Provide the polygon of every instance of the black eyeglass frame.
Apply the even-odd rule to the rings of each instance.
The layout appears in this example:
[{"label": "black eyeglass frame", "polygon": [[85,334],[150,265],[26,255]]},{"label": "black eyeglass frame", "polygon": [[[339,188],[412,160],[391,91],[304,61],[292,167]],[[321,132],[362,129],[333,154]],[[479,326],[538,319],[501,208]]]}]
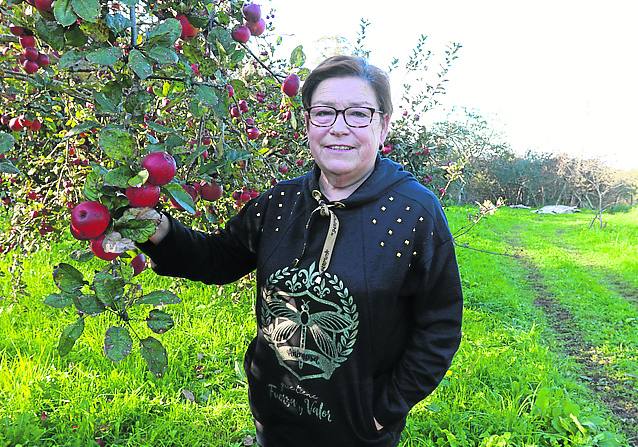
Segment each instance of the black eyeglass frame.
[{"label": "black eyeglass frame", "polygon": [[[376,110],[375,108],[364,106],[356,106],[348,107],[344,109],[337,109],[333,107],[329,106],[313,106],[305,109],[308,114],[308,118],[311,124],[317,127],[330,127],[334,125],[340,112],[343,115],[344,121],[347,126],[354,128],[364,128],[369,126],[374,118],[375,113],[382,115],[384,112],[381,110]],[[349,124],[346,117],[346,111],[350,109],[368,109],[371,113],[370,120],[367,124],[358,126]],[[335,111],[334,120],[329,124],[324,124],[322,125],[314,123],[311,118],[311,110],[317,108],[326,108],[331,109]]]}]

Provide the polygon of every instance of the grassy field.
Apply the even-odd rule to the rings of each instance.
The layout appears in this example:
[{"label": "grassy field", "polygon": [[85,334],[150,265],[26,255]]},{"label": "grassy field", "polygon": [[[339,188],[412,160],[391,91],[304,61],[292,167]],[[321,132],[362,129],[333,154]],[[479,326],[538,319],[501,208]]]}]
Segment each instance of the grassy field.
[{"label": "grassy field", "polygon": [[[459,238],[457,251],[466,299],[462,345],[449,373],[435,393],[412,409],[401,446],[475,446],[480,447],[531,446],[638,446],[638,211],[607,216],[606,229],[587,229],[592,214],[537,215],[525,210],[500,209],[468,234]],[[178,294],[184,302],[169,307],[177,327],[160,337],[169,352],[169,369],[160,380],[149,374],[138,350],[116,365],[102,355],[104,331],[115,321],[107,315],[88,319],[84,333],[68,356],[61,358],[56,350],[61,330],[76,319],[71,309],[58,310],[42,304],[45,296],[56,291],[51,272],[57,262],[69,262],[68,253],[79,245],[69,239],[24,260],[23,290],[11,270],[11,255],[0,261],[0,446],[93,446],[241,446],[254,433],[247,400],[246,382],[241,366],[244,352],[256,329],[252,310],[254,290],[250,279],[221,288],[157,277],[150,270],[141,274],[141,283],[149,290],[167,288]],[[452,230],[465,226],[468,208],[447,209]],[[92,261],[75,265],[87,275],[104,264]]]}]

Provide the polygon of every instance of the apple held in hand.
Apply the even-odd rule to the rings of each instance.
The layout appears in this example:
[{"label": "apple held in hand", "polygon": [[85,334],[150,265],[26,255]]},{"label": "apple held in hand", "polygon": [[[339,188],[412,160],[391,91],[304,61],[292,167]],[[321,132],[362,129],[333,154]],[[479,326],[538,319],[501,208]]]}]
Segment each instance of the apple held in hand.
[{"label": "apple held in hand", "polygon": [[176,166],[175,159],[169,154],[165,152],[154,152],[145,156],[142,161],[142,167],[148,171],[149,175],[148,182],[153,185],[160,186],[167,184],[174,178],[176,171]]},{"label": "apple held in hand", "polygon": [[125,192],[126,196],[129,201],[131,207],[147,207],[152,208],[156,206],[159,200],[161,191],[160,187],[152,184],[146,184],[139,187],[128,187]]},{"label": "apple held in hand", "polygon": [[76,239],[84,240],[97,238],[104,233],[110,224],[111,218],[109,211],[104,205],[96,201],[85,201],[74,207],[71,211],[71,232]]},{"label": "apple held in hand", "polygon": [[105,236],[107,235],[103,234],[99,237],[91,240],[90,244],[91,250],[95,256],[99,258],[107,261],[111,261],[118,257],[122,253],[113,253],[104,251],[103,243]]},{"label": "apple held in hand", "polygon": [[286,95],[290,97],[294,97],[298,93],[300,84],[300,77],[296,74],[292,73],[287,76],[284,80],[282,86],[282,90]]}]

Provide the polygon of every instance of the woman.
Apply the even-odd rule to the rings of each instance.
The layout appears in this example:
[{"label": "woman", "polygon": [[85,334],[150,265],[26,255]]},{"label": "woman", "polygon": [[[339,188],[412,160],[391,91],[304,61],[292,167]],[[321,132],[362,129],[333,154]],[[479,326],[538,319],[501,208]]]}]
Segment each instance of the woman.
[{"label": "woman", "polygon": [[256,269],[257,289],[256,310],[258,333],[249,346],[244,361],[249,387],[249,398],[260,446],[397,446],[409,409],[435,389],[447,370],[460,342],[462,305],[461,286],[451,237],[444,214],[435,196],[399,165],[377,154],[387,135],[392,108],[389,82],[385,73],[360,58],[339,56],[325,60],[306,78],[302,94],[310,150],[315,162],[314,170],[301,177],[281,183],[247,204],[223,229],[209,235],[189,229],[166,215],[154,236],[142,248],[153,259],[155,273],[217,284],[230,283]]}]

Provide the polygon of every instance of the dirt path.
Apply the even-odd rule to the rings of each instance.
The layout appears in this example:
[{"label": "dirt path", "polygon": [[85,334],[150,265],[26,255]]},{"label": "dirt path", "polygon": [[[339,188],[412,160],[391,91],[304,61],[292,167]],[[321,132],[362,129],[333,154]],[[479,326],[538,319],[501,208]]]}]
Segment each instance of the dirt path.
[{"label": "dirt path", "polygon": [[603,355],[592,345],[584,340],[574,321],[572,314],[568,309],[561,305],[545,284],[541,272],[525,254],[522,244],[518,235],[520,228],[513,227],[508,237],[508,241],[518,252],[520,256],[519,261],[524,267],[528,273],[527,278],[536,295],[535,304],[545,312],[548,322],[564,352],[582,366],[588,385],[608,407],[618,420],[624,433],[628,440],[630,447],[638,447],[638,404],[621,392],[626,385],[609,376],[602,366],[606,361]]}]

